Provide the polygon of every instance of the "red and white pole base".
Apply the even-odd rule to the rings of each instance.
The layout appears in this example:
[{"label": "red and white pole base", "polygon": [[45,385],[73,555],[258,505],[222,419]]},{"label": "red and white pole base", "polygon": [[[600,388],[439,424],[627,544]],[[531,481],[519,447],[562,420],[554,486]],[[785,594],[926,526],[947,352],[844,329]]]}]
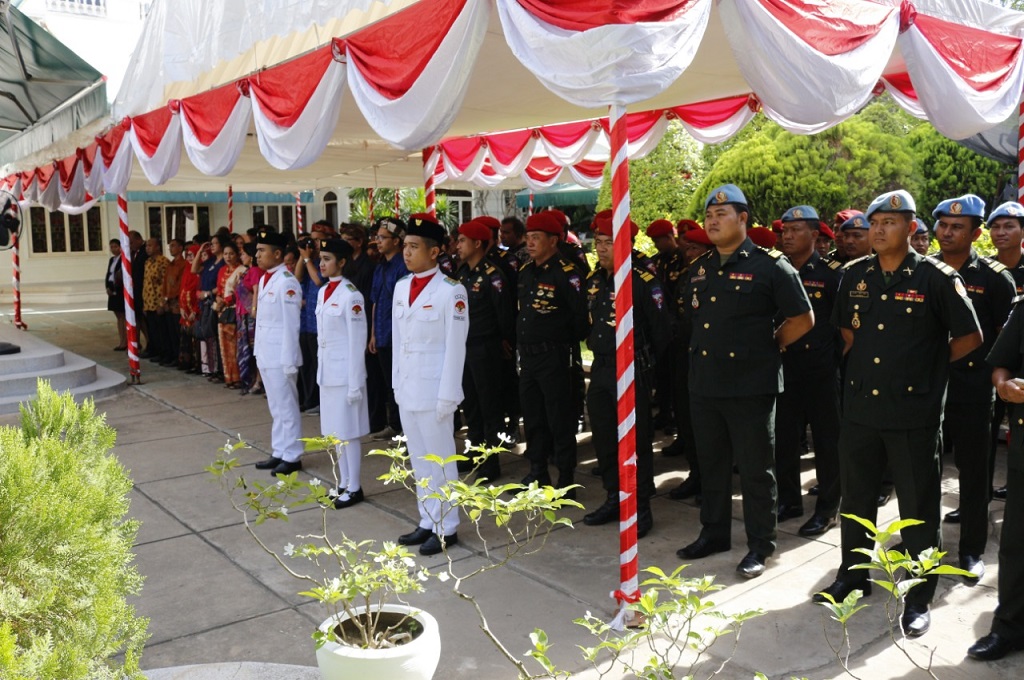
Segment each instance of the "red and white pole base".
[{"label": "red and white pole base", "polygon": [[16,233],[12,235],[12,286],[13,296],[14,318],[13,322],[15,327],[22,330],[27,330],[28,326],[22,321],[22,312],[20,288],[20,262],[18,246],[18,236]]},{"label": "red and white pole base", "polygon": [[118,199],[118,213],[120,232],[121,256],[125,305],[125,315],[128,339],[128,353],[130,384],[141,384],[141,372],[139,356],[138,332],[136,323],[135,302],[133,294],[133,286],[130,243],[128,233],[127,200],[124,194],[119,194]]}]

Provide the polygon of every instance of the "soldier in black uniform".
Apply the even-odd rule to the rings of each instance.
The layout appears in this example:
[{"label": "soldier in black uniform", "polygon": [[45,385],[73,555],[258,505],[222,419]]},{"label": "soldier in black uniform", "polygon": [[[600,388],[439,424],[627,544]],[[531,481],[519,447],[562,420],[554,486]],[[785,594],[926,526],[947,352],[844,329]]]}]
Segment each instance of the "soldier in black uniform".
[{"label": "soldier in black uniform", "polygon": [[[938,446],[943,403],[950,362],[962,358],[982,344],[981,331],[962,280],[954,269],[934,258],[922,257],[908,248],[916,208],[912,196],[901,190],[881,195],[873,201],[865,216],[870,222],[871,245],[877,254],[847,264],[832,317],[843,337],[847,359],[840,439],[841,513],[877,521],[877,492],[887,463],[893,473],[901,517],[921,520],[923,524],[904,528],[901,533],[906,550],[914,556],[931,547],[941,547],[939,519],[941,475]],[[824,592],[841,602],[854,588],[870,594],[868,571],[850,569],[868,558],[854,549],[872,547],[862,525],[844,517],[841,522],[842,563],[835,581]],[[900,623],[906,636],[921,636],[930,626],[929,604],[935,592],[937,576],[909,590]],[[814,596],[815,601],[825,601],[822,592]]]},{"label": "soldier in black uniform", "polygon": [[[587,343],[593,354],[587,401],[599,471],[607,497],[604,504],[583,518],[586,525],[602,525],[619,519],[619,483],[615,297],[612,228],[611,220],[598,220],[595,230],[595,245],[599,266],[588,277],[586,284],[591,327]],[[660,282],[648,271],[634,264],[632,270],[634,345],[635,436],[637,463],[637,537],[644,537],[654,525],[649,501],[654,492],[652,432],[649,398],[650,377],[655,367],[655,359],[668,344],[669,338],[665,295]],[[630,226],[636,235],[636,225],[630,221]]]},{"label": "soldier in black uniform", "polygon": [[[1011,314],[987,358],[987,363],[994,367],[992,381],[1001,400],[1007,403],[1009,423],[1007,486],[1009,490],[1007,494],[1000,539],[998,583],[998,603],[991,626],[991,632],[979,639],[967,652],[970,657],[979,660],[996,660],[1015,650],[1024,649],[1024,388],[1021,380],[1024,376],[1024,304],[1024,295],[1015,297]],[[990,228],[996,214],[1005,209],[1001,215],[1024,215],[1024,209],[1016,203],[1009,207],[1005,204],[988,217]]]},{"label": "soldier in black uniform", "polygon": [[979,257],[971,244],[981,235],[985,204],[979,197],[970,194],[941,202],[934,210],[935,232],[941,251],[937,258],[957,270],[963,279],[982,331],[984,342],[981,346],[951,365],[943,427],[944,443],[952,448],[959,475],[960,507],[945,516],[946,523],[960,523],[959,559],[961,568],[975,575],[966,582],[973,586],[985,574],[985,568],[981,558],[986,546],[988,530],[988,504],[991,492],[991,480],[989,470],[989,448],[994,395],[990,367],[984,360],[1009,314],[1011,302],[1015,295],[1015,284],[1006,267],[997,261]]},{"label": "soldier in black uniform", "polygon": [[[697,540],[677,552],[683,559],[694,559],[731,549],[732,471],[734,459],[739,469],[748,551],[736,570],[748,579],[760,576],[776,546],[776,482],[774,472],[774,414],[777,394],[782,390],[781,350],[808,332],[814,325],[813,311],[796,272],[779,251],[768,251],[754,245],[746,235],[750,212],[742,191],[734,185],[724,185],[712,191],[705,202],[707,235],[717,247],[691,264],[687,286],[692,310],[689,381],[692,417],[702,484],[701,533]],[[776,328],[775,319],[781,315],[785,320]]]},{"label": "soldier in black uniform", "polygon": [[778,518],[780,522],[803,515],[800,473],[801,438],[808,422],[812,430],[818,491],[814,514],[799,530],[800,535],[808,537],[820,535],[835,526],[840,497],[838,442],[840,418],[838,376],[841,343],[838,329],[832,324],[832,311],[841,276],[839,263],[823,260],[816,249],[820,223],[818,214],[814,207],[803,205],[790,208],[781,218],[783,229],[780,241],[781,249],[797,270],[814,311],[815,323],[811,331],[787,348],[782,357],[785,390],[779,395],[776,413],[776,469],[778,481]]},{"label": "soldier in black uniform", "polygon": [[583,289],[583,281],[574,264],[559,254],[558,245],[564,230],[558,219],[545,211],[530,217],[527,222],[527,248],[532,260],[520,269],[517,287],[519,310],[516,322],[517,349],[520,363],[520,402],[522,406],[527,449],[525,454],[531,465],[530,472],[523,480],[524,485],[535,481],[545,485],[550,484],[549,461],[555,465],[559,474],[557,485],[563,487],[573,484],[576,465],[576,417],[571,378],[572,350],[585,338],[588,330],[586,300]]},{"label": "soldier in black uniform", "polygon": [[[499,433],[505,430],[502,413],[501,376],[497,369],[501,364],[502,358],[511,354],[515,314],[513,292],[501,270],[485,255],[492,232],[482,223],[472,221],[459,226],[457,246],[460,264],[456,277],[466,289],[469,306],[469,329],[466,344],[466,361],[463,376],[463,388],[465,395],[463,407],[468,423],[468,439],[475,445],[485,444],[492,447],[500,445]],[[500,463],[497,455],[492,455],[478,467],[478,474],[493,483],[500,477]]]},{"label": "soldier in black uniform", "polygon": [[[652,222],[648,227],[646,233],[653,241],[657,252],[651,259],[664,293],[664,298],[670,308],[674,304],[676,287],[680,276],[687,266],[676,238],[675,226],[668,220],[660,219]],[[678,417],[675,413],[674,381],[676,358],[679,345],[665,347],[657,359],[659,370],[654,373],[654,383],[658,414],[653,425],[653,429],[664,429],[668,435],[678,432],[676,425]]]},{"label": "soldier in black uniform", "polygon": [[922,219],[915,217],[915,230],[910,239],[910,245],[919,255],[927,255],[931,245],[931,234],[926,223]]},{"label": "soldier in black uniform", "polygon": [[[1024,243],[1024,206],[1017,202],[1007,202],[997,207],[990,215],[986,224],[993,244],[997,250],[996,259],[1007,268],[1014,280],[1018,296],[1024,294],[1024,257],[1022,257],[1022,243]],[[989,464],[990,486],[993,480],[997,446],[999,439],[1001,425],[1006,415],[1006,403],[998,398],[995,402],[991,431]],[[1006,486],[992,489],[992,497],[1002,500],[1006,499]]]}]

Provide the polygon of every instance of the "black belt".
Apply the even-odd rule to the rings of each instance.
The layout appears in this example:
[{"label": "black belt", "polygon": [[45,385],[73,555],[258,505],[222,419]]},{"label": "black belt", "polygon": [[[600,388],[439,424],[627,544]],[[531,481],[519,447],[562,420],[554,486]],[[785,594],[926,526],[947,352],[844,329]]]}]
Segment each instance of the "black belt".
[{"label": "black belt", "polygon": [[543,342],[539,343],[519,343],[517,348],[521,356],[535,356],[554,351],[565,351],[568,346],[567,344],[548,342]]}]

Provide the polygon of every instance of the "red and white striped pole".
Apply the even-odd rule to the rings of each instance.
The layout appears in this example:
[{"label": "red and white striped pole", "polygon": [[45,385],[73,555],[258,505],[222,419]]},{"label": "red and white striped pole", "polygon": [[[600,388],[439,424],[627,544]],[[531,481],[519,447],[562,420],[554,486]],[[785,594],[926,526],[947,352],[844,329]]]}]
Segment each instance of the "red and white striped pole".
[{"label": "red and white striped pole", "polygon": [[296,191],[295,195],[296,207],[296,216],[297,234],[304,234],[304,227],[301,206],[302,208],[300,193]]},{"label": "red and white striped pole", "polygon": [[397,218],[400,217],[400,204],[401,198],[400,189],[396,188],[394,191],[394,211],[393,216]]},{"label": "red and white striped pole", "polygon": [[229,184],[227,197],[228,215],[228,227],[230,232],[233,233],[234,231],[233,212],[233,186]]},{"label": "red and white striped pole", "polygon": [[27,324],[24,323],[21,315],[22,311],[20,289],[20,261],[18,247],[18,233],[11,234],[12,252],[12,283],[14,314],[14,326],[19,329],[28,330]]},{"label": "red and white striped pole", "polygon": [[636,455],[633,308],[630,218],[629,170],[627,151],[628,143],[624,105],[611,105],[609,118],[611,133],[613,232],[613,254],[616,326],[616,354],[620,530],[620,588],[612,594],[621,607],[611,626],[619,630],[630,623],[626,606],[639,599],[637,529],[637,459]]},{"label": "red and white striped pole", "polygon": [[141,384],[141,372],[139,358],[138,335],[136,323],[135,304],[133,293],[131,254],[128,232],[127,201],[125,194],[119,194],[117,202],[120,232],[121,256],[125,305],[125,315],[128,339],[128,352],[130,383],[135,384]]},{"label": "red and white striped pole", "polygon": [[1024,100],[1022,100],[1019,106],[1018,131],[1018,203],[1024,198]]},{"label": "red and white striped pole", "polygon": [[425,212],[436,220],[436,213],[435,174],[439,157],[439,147],[434,146],[424,149],[422,153],[423,163],[423,173],[425,192]]},{"label": "red and white striped pole", "polygon": [[532,216],[534,213],[534,192],[530,191],[529,195],[528,212],[528,216]]},{"label": "red and white striped pole", "polygon": [[368,221],[371,226],[374,222],[374,188],[370,187],[368,191]]}]

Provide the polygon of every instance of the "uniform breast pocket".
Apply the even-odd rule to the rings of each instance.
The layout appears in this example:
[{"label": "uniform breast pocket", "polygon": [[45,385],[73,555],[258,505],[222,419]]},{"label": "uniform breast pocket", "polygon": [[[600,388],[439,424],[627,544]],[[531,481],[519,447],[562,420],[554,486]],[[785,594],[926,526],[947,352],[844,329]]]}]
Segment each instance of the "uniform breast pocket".
[{"label": "uniform breast pocket", "polygon": [[907,328],[918,328],[924,324],[926,317],[926,308],[924,304],[920,302],[903,302],[901,301],[896,303],[896,317],[900,326]]},{"label": "uniform breast pocket", "polygon": [[761,304],[763,299],[762,292],[756,282],[751,280],[729,280],[727,289],[733,306],[738,312],[748,312],[757,310]]},{"label": "uniform breast pocket", "polygon": [[432,309],[421,309],[414,312],[412,316],[413,320],[419,322],[434,322],[440,320],[440,314],[436,309],[430,308]]},{"label": "uniform breast pocket", "polygon": [[343,316],[344,308],[340,305],[329,305],[324,308],[323,313],[328,316],[333,317],[339,317]]},{"label": "uniform breast pocket", "polygon": [[872,306],[870,297],[857,297],[851,296],[847,299],[844,316],[841,320],[841,325],[855,330],[861,327],[865,320],[865,314],[870,312]]}]

